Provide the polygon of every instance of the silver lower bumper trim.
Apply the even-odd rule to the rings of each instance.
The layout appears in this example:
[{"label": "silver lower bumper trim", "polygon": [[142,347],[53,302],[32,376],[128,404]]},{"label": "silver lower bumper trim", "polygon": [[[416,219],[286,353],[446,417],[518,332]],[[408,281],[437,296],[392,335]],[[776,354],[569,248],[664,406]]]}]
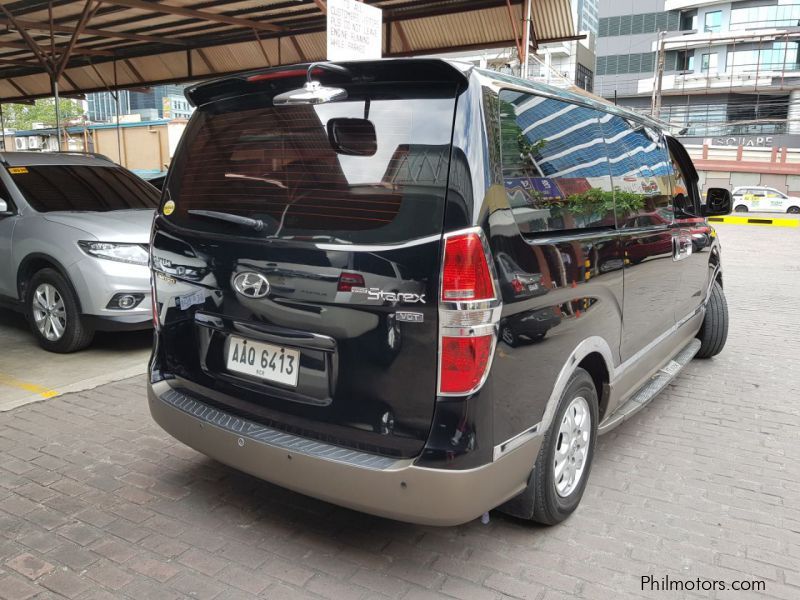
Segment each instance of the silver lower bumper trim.
[{"label": "silver lower bumper trim", "polygon": [[432,469],[415,465],[413,459],[392,459],[338,447],[281,432],[219,410],[170,387],[165,380],[148,386],[149,407],[155,421],[175,438],[207,456],[257,477],[298,492],[350,508],[388,518],[428,525],[457,525],[471,520],[515,496],[525,488],[543,438],[538,436],[505,453],[499,460],[468,470]]}]

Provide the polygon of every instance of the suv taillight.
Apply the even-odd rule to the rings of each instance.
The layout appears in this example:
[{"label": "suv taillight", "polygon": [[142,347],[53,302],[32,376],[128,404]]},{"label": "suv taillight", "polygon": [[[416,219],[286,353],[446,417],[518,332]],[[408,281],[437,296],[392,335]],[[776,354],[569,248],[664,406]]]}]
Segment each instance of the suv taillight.
[{"label": "suv taillight", "polygon": [[497,338],[497,324],[499,320],[501,303],[498,297],[488,246],[480,228],[445,236],[440,295],[439,343],[440,347],[438,394],[448,396],[459,396],[471,394],[480,389],[490,368]]},{"label": "suv taillight", "polygon": [[361,274],[357,273],[341,272],[338,282],[337,291],[342,292],[351,292],[353,287],[362,287],[366,284],[364,278]]},{"label": "suv taillight", "polygon": [[494,298],[494,287],[482,240],[476,232],[462,235],[456,235],[446,239],[443,266],[441,301],[463,301],[488,300]]}]

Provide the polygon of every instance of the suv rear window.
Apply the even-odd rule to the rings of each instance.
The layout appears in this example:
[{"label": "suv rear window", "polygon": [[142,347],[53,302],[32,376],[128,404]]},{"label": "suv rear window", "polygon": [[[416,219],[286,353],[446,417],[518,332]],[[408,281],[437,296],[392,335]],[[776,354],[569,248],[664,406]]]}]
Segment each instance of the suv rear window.
[{"label": "suv rear window", "polygon": [[[441,232],[455,102],[453,97],[432,97],[352,99],[320,105],[271,106],[269,101],[256,94],[210,104],[195,112],[168,180],[168,198],[175,202],[175,211],[166,219],[184,227],[222,233],[348,243],[395,243]],[[328,124],[331,119],[368,119],[375,128],[376,146],[372,155],[350,155],[337,150],[329,138]],[[267,225],[266,233],[188,213],[192,210],[217,211],[260,219]]]},{"label": "suv rear window", "polygon": [[37,165],[24,167],[10,167],[9,171],[15,183],[28,203],[38,212],[65,211],[105,211],[129,209],[152,209],[158,207],[159,195],[157,190],[130,172],[122,168],[113,166],[65,165]]}]

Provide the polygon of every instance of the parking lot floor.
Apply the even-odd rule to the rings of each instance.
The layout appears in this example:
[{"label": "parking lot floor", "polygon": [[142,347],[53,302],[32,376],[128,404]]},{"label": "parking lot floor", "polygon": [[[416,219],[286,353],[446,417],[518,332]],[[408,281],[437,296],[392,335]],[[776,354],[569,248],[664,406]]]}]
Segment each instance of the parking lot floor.
[{"label": "parking lot floor", "polygon": [[[149,415],[142,376],[31,404],[0,414],[0,598],[151,599],[324,598],[471,599],[644,598],[800,598],[800,383],[797,297],[800,293],[800,229],[721,225],[717,228],[723,244],[724,282],[731,315],[730,335],[724,352],[713,360],[694,360],[664,392],[634,418],[600,440],[583,504],[567,522],[552,528],[539,527],[492,512],[489,525],[475,521],[452,529],[416,526],[363,515],[272,486],[217,463],[176,442],[154,425]],[[763,582],[765,590],[680,592],[642,589],[642,576],[675,581]]]},{"label": "parking lot floor", "polygon": [[97,333],[91,348],[72,354],[62,354],[48,353],[38,346],[23,315],[9,310],[0,310],[0,413],[22,405],[70,392],[85,390],[110,382],[144,373],[152,341],[152,332]]}]

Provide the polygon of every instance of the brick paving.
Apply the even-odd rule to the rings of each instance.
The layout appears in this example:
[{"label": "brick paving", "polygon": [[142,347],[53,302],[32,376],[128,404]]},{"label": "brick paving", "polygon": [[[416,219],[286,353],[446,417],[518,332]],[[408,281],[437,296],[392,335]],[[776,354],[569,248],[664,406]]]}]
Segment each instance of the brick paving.
[{"label": "brick paving", "polygon": [[641,575],[675,579],[765,580],[765,592],[700,592],[688,597],[800,599],[800,384],[797,298],[800,293],[800,230],[790,229],[719,226],[724,246],[725,284],[733,321],[725,353],[710,361],[694,361],[664,393],[634,419],[600,440],[588,491],[578,512],[561,527],[541,528],[493,513],[489,526],[475,522],[452,529],[412,526],[359,514],[283,490],[213,462],[171,439],[151,422],[141,377],[22,407],[0,415],[0,599],[193,599],[283,598],[517,599],[683,597],[679,592],[640,591]]}]

